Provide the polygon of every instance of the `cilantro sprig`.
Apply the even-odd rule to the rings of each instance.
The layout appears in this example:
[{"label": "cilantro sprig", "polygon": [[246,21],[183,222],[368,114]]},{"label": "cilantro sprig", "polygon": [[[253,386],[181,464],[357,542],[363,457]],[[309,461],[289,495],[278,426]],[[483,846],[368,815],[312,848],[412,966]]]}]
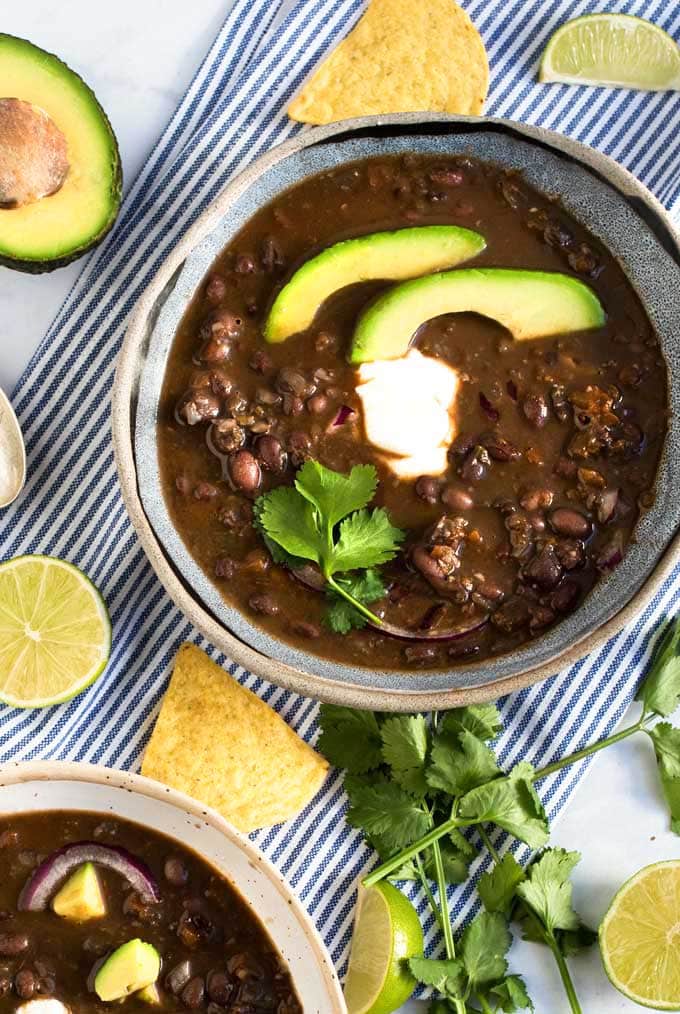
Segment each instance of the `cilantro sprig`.
[{"label": "cilantro sprig", "polygon": [[[534,787],[538,781],[642,731],[652,741],[673,830],[680,835],[680,730],[664,720],[680,706],[680,620],[669,624],[636,698],[643,705],[639,719],[629,726],[537,771],[524,760],[503,773],[493,750],[493,741],[501,730],[500,715],[493,704],[477,705],[427,717],[421,714],[390,716],[322,704],[319,748],[334,765],[346,769],[345,788],[349,797],[348,823],[362,830],[383,861],[363,879],[367,888],[384,878],[420,880],[444,937],[445,959],[413,958],[409,964],[415,977],[441,995],[431,1005],[430,1014],[469,1014],[534,1010],[522,977],[509,973],[506,956],[510,943],[509,925],[516,922],[525,938],[546,945],[556,961],[572,1014],[582,1013],[566,959],[596,939],[573,909],[570,878],[580,854],[546,846],[549,838],[548,818]],[[493,861],[478,881],[478,893],[484,909],[456,940],[447,899],[447,886],[466,881],[478,851],[464,833],[473,827]],[[488,830],[495,825],[539,852],[525,870],[510,851],[499,856]],[[430,883],[436,882],[438,902]]]},{"label": "cilantro sprig", "polygon": [[294,486],[280,486],[258,498],[255,504],[256,522],[275,561],[296,568],[308,560],[317,565],[325,579],[329,605],[326,622],[335,632],[344,633],[370,622],[379,626],[382,620],[366,607],[385,595],[385,587],[375,569],[394,558],[405,536],[404,532],[392,524],[386,511],[381,508],[366,509],[377,489],[377,474],[373,465],[355,465],[347,476],[332,470],[311,459],[297,473]]}]

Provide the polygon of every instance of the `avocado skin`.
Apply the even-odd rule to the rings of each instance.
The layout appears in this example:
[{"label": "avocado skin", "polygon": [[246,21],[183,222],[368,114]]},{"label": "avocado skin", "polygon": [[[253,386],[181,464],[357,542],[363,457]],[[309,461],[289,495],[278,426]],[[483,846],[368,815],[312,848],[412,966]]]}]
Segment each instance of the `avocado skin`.
[{"label": "avocado skin", "polygon": [[[61,257],[47,260],[16,258],[9,255],[0,253],[0,267],[5,267],[25,273],[34,274],[47,273],[68,265],[99,245],[111,230],[117,219],[122,198],[123,180],[122,166],[117,139],[109,119],[94,92],[79,74],[54,53],[42,50],[49,56],[57,60],[64,65],[72,76],[78,80],[90,95],[98,110],[110,138],[114,160],[114,174],[110,194],[111,211],[109,219],[99,233],[78,248]],[[19,36],[10,36],[36,48],[40,48],[30,41]]]}]

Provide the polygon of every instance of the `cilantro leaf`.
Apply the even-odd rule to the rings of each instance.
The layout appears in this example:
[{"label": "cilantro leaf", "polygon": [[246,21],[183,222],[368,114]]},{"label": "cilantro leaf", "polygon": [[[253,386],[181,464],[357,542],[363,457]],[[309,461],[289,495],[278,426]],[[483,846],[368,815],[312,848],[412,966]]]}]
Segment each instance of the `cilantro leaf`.
[{"label": "cilantro leaf", "polygon": [[416,957],[409,960],[408,964],[412,973],[418,981],[435,989],[446,997],[453,999],[463,998],[466,987],[466,979],[462,962],[456,959],[439,960],[422,957]]},{"label": "cilantro leaf", "polygon": [[511,1014],[524,1010],[534,1011],[534,1006],[529,996],[523,978],[517,975],[511,975],[489,989],[489,994],[494,1000],[496,1009]]},{"label": "cilantro leaf", "polygon": [[384,509],[378,507],[372,511],[359,510],[340,523],[339,530],[339,538],[332,553],[331,560],[332,571],[346,571],[377,566],[391,560],[397,553],[399,544],[405,537],[405,533],[391,524],[389,517]]},{"label": "cilantro leaf", "polygon": [[570,957],[592,946],[598,940],[598,934],[587,926],[581,922],[577,930],[569,931],[560,931],[557,936],[560,949],[565,957]]},{"label": "cilantro leaf", "polygon": [[462,935],[460,952],[471,987],[475,989],[503,978],[507,971],[507,963],[505,956],[509,950],[512,938],[505,919],[498,913],[481,912],[467,927]]},{"label": "cilantro leaf", "polygon": [[383,744],[382,751],[384,760],[390,767],[393,779],[406,790],[416,796],[423,797],[427,792],[428,787],[425,778],[424,769],[429,743],[429,729],[423,714],[394,716],[385,720],[380,729]]},{"label": "cilantro leaf", "polygon": [[680,649],[680,620],[674,619],[668,626],[653,660],[649,673],[638,690],[636,699],[643,703],[644,710],[665,717],[674,712],[680,703],[680,657],[678,653]]},{"label": "cilantro leaf", "polygon": [[447,1000],[439,998],[435,998],[428,1008],[428,1014],[452,1014],[453,1009]]},{"label": "cilantro leaf", "polygon": [[359,788],[353,793],[347,819],[351,825],[363,829],[369,836],[378,835],[386,847],[396,851],[410,844],[426,833],[430,825],[430,816],[411,796],[393,782]]},{"label": "cilantro leaf", "polygon": [[317,746],[320,751],[333,766],[344,768],[353,773],[361,773],[379,767],[382,761],[382,743],[377,718],[373,712],[356,710],[329,704],[321,704],[319,717],[321,732]]},{"label": "cilantro leaf", "polygon": [[[353,629],[362,629],[368,621],[366,617],[329,587],[327,593],[329,604],[324,620],[325,624],[332,630],[343,635]],[[375,570],[369,569],[361,572],[336,578],[336,583],[341,586],[357,601],[368,605],[384,597],[386,590],[380,577]]]},{"label": "cilantro leaf", "polygon": [[546,814],[533,786],[532,779],[534,769],[530,764],[523,762],[515,766],[507,779],[498,779],[472,790],[461,799],[460,815],[465,818],[474,818],[479,822],[494,822],[533,848],[539,848],[547,842],[549,834]]},{"label": "cilantro leaf", "polygon": [[554,848],[547,851],[528,868],[526,880],[517,886],[517,894],[536,915],[551,935],[557,930],[579,931],[581,925],[580,919],[572,906],[572,886],[569,880],[569,876],[581,858],[579,852],[571,852],[558,848]]},{"label": "cilantro leaf", "polygon": [[453,796],[463,795],[471,790],[495,778],[500,772],[493,752],[468,729],[462,727],[457,731],[450,731],[446,728],[441,729],[434,738],[431,755],[431,762],[427,771],[427,781],[432,788],[439,789]]},{"label": "cilantro leaf", "polygon": [[347,476],[327,468],[315,460],[306,461],[296,475],[295,486],[299,493],[313,505],[325,519],[331,531],[337,523],[348,515],[365,507],[373,498],[377,485],[377,472],[373,465],[355,465]]},{"label": "cilantro leaf", "polygon": [[464,708],[454,709],[446,713],[442,719],[441,728],[453,732],[458,732],[462,729],[466,729],[480,740],[487,741],[495,739],[502,730],[502,722],[496,706],[492,703],[471,705]]},{"label": "cilantro leaf", "polygon": [[313,508],[291,487],[279,486],[258,499],[258,519],[267,536],[292,556],[320,563],[324,552],[324,540],[316,522]]},{"label": "cilantro leaf", "polygon": [[509,917],[516,894],[517,887],[525,878],[525,872],[512,854],[508,852],[501,859],[491,870],[482,874],[477,885],[478,891],[485,909],[490,912],[498,912]]},{"label": "cilantro leaf", "polygon": [[[447,882],[458,884],[464,883],[469,878],[469,864],[472,857],[469,853],[460,849],[449,839],[441,839],[439,844],[444,872]],[[426,872],[431,879],[436,880],[436,870],[433,852],[429,850],[425,866]]]},{"label": "cilantro leaf", "polygon": [[646,730],[652,741],[654,748],[663,791],[671,816],[671,828],[676,834],[680,834],[680,730],[675,728],[669,722],[661,722],[650,729]]}]

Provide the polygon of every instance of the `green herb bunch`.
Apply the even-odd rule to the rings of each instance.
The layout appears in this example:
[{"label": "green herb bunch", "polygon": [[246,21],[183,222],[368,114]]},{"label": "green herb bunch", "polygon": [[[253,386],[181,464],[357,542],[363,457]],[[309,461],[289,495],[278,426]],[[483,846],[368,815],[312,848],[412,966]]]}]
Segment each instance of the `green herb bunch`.
[{"label": "green herb bunch", "polygon": [[[550,829],[546,813],[534,786],[537,781],[641,731],[651,739],[674,831],[680,834],[680,730],[659,719],[668,717],[680,704],[680,622],[670,624],[637,696],[643,709],[637,722],[610,736],[538,770],[524,760],[505,773],[500,767],[491,745],[503,728],[495,705],[483,704],[432,715],[385,715],[322,704],[319,748],[331,763],[346,770],[345,786],[349,799],[348,822],[362,831],[383,862],[362,881],[367,888],[383,878],[420,881],[443,934],[446,959],[415,958],[409,963],[414,977],[440,994],[430,1007],[430,1014],[534,1010],[522,977],[510,973],[506,956],[511,943],[510,923],[516,922],[525,938],[548,946],[557,964],[572,1013],[582,1012],[566,960],[596,938],[573,909],[570,876],[580,857],[578,853],[547,847]],[[447,886],[466,882],[479,845],[487,847],[493,866],[479,878],[477,888],[484,909],[455,940],[447,899]],[[494,825],[538,852],[525,870],[510,851],[500,857],[488,833]],[[476,845],[465,834],[466,829],[476,830]]]},{"label": "green herb bunch", "polygon": [[377,488],[377,474],[373,465],[356,465],[347,476],[329,469],[310,459],[297,473],[294,486],[280,486],[258,498],[255,504],[255,521],[275,562],[284,564],[294,571],[309,562],[317,565],[324,580],[329,604],[326,616],[327,625],[334,631],[342,634],[371,622],[380,627],[381,619],[366,607],[385,596],[386,590],[376,568],[392,559],[406,534],[392,524],[383,508],[366,509]]}]

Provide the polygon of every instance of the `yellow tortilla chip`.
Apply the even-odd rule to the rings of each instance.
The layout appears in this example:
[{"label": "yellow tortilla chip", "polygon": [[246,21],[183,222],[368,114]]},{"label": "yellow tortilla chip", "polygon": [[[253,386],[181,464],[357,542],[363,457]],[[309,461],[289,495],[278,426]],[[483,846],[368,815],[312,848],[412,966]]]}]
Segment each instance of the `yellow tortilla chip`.
[{"label": "yellow tortilla chip", "polygon": [[214,808],[243,833],[285,821],[295,815],[309,803],[324,782],[329,764],[297,736],[281,717],[262,700],[241,685],[193,644],[185,643],[178,652],[170,685],[142,765],[142,773],[181,791]]},{"label": "yellow tortilla chip", "polygon": [[351,33],[318,68],[288,108],[290,117],[303,123],[322,124],[362,115],[417,111],[437,111],[462,114],[481,114],[488,89],[488,63],[483,41],[467,14],[452,0],[370,0],[367,11]]}]

